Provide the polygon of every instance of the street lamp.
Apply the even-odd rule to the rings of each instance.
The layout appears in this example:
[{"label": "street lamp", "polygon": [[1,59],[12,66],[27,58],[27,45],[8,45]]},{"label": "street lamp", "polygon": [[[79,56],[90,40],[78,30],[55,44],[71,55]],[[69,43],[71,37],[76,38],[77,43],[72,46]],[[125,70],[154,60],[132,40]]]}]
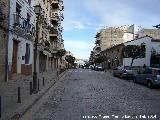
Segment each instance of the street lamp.
[{"label": "street lamp", "polygon": [[37,93],[38,91],[38,90],[37,87],[38,89],[37,84],[37,72],[36,67],[37,55],[37,51],[38,37],[38,31],[39,33],[38,29],[38,25],[39,17],[41,13],[41,6],[40,5],[36,5],[35,7],[34,5],[34,11],[36,15],[36,36],[34,46],[34,65],[33,80],[33,93]]}]

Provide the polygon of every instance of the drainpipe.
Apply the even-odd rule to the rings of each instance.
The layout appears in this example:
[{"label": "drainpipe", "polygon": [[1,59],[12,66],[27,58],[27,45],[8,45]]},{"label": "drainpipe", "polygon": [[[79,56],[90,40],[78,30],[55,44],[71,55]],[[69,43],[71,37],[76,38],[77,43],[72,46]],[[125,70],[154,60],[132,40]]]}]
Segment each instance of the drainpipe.
[{"label": "drainpipe", "polygon": [[9,70],[8,65],[8,48],[9,38],[9,34],[10,20],[10,0],[8,0],[8,18],[7,16],[8,20],[7,32],[7,36],[6,47],[6,57],[5,70],[5,81],[8,81],[8,68]]}]

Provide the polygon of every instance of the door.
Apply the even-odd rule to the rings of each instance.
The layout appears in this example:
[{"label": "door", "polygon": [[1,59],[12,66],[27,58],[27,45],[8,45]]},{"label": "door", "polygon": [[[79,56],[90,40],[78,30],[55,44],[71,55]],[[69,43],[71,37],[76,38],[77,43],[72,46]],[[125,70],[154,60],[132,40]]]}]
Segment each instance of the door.
[{"label": "door", "polygon": [[46,62],[47,58],[46,55],[43,54],[43,52],[40,52],[39,59],[39,72],[45,72],[46,70]]},{"label": "door", "polygon": [[15,40],[13,40],[13,50],[12,63],[12,73],[17,73],[17,58],[18,46],[18,42]]}]

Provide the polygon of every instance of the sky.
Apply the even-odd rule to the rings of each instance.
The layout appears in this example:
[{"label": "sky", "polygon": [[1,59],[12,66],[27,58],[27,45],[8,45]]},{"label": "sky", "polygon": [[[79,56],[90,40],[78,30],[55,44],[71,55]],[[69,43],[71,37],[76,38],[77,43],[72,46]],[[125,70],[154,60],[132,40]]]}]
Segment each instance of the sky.
[{"label": "sky", "polygon": [[160,0],[64,0],[64,19],[62,23],[63,29],[64,27],[63,36],[65,48],[65,49],[72,52],[76,58],[87,59],[89,59],[90,53],[95,45],[95,36],[96,34],[101,28],[106,27],[129,25],[135,24],[136,26],[140,26],[144,28],[154,28],[151,26],[155,25],[160,24]]}]

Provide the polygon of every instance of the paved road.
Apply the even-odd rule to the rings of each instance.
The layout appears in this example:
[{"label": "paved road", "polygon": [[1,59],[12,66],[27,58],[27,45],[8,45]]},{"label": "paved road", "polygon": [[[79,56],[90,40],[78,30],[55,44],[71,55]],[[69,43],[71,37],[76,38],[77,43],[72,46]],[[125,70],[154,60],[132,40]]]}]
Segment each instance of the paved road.
[{"label": "paved road", "polygon": [[130,120],[147,119],[144,117],[151,118],[156,120],[160,120],[160,90],[150,89],[142,85],[137,84],[116,78],[112,77],[113,76],[108,73],[97,71],[77,69],[73,69],[75,70],[70,71],[66,77],[62,80],[57,83],[52,89],[48,96],[39,108],[32,113],[33,114],[32,119],[35,120],[83,120],[94,119],[101,120],[106,119],[115,120],[113,119],[122,120],[126,119]]}]

